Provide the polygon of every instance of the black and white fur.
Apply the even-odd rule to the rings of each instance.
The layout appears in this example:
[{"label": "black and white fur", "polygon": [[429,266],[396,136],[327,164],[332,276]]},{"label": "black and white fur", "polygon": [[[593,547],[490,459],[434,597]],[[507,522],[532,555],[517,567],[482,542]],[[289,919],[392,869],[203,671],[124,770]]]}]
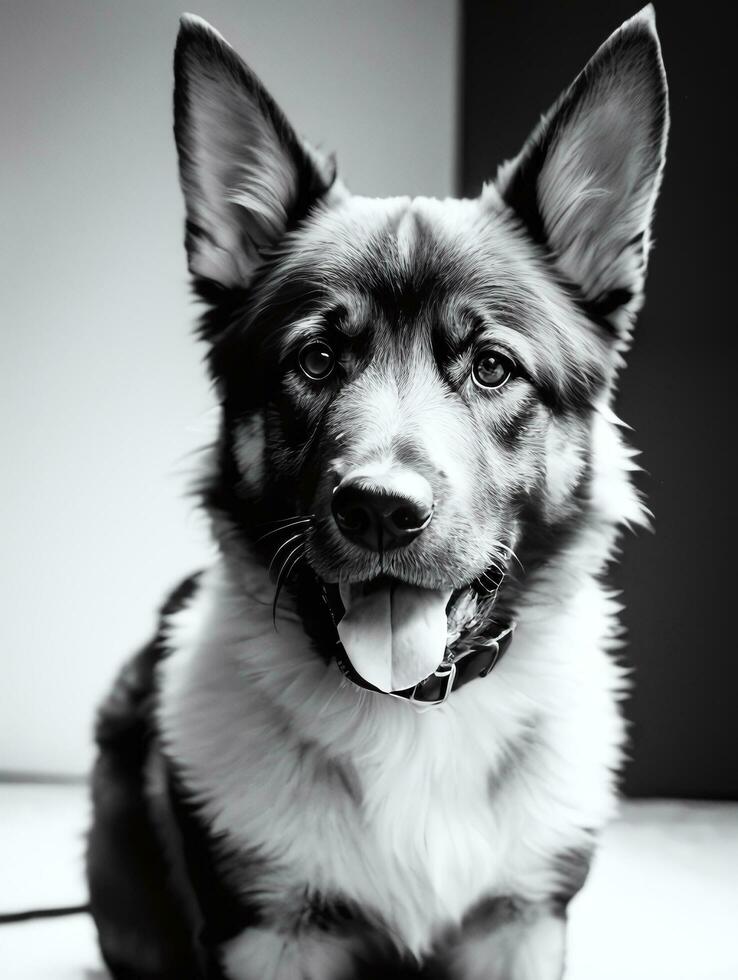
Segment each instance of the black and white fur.
[{"label": "black and white fur", "polygon": [[[227,977],[233,980],[322,980],[414,976],[470,980],[554,980],[564,974],[566,906],[584,881],[597,834],[615,810],[614,776],[623,757],[622,670],[613,659],[619,606],[602,580],[621,526],[645,523],[644,510],[629,480],[634,465],[609,404],[642,292],[668,125],[666,84],[651,7],[629,20],[603,45],[522,148],[475,200],[367,199],[349,194],[325,159],[298,138],[261,84],[220,36],[198,18],[184,17],[176,52],[175,128],[187,214],[187,254],[195,288],[207,306],[201,329],[222,408],[222,425],[199,488],[220,550],[212,566],[181,585],[164,607],[156,638],[126,666],[99,715],[88,865],[91,901],[105,960],[115,978]],[[516,620],[511,650],[490,674],[454,692],[446,703],[420,713],[408,702],[357,687],[342,675],[333,657],[337,635],[323,591],[381,574],[425,588],[450,587],[449,644],[474,621]],[[344,538],[330,517],[330,493],[356,467],[373,480],[426,481],[434,495],[433,521],[414,543],[384,554],[361,550]],[[314,336],[333,346],[340,368],[326,385],[307,381],[296,366],[296,351]],[[515,368],[503,389],[483,392],[470,379],[482,343],[504,352]],[[478,588],[491,567],[501,574],[493,591]],[[275,578],[280,590],[274,626]]]}]

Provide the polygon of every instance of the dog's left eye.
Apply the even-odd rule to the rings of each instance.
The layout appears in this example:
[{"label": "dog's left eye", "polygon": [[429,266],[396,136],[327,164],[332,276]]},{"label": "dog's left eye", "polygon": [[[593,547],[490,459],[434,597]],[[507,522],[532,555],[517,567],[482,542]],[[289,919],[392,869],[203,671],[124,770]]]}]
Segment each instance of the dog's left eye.
[{"label": "dog's left eye", "polygon": [[474,362],[472,373],[473,380],[480,387],[493,389],[502,387],[513,375],[515,366],[511,359],[498,351],[491,349],[486,349],[477,353]]},{"label": "dog's left eye", "polygon": [[319,381],[326,380],[333,372],[335,364],[335,357],[329,345],[322,341],[309,341],[299,350],[298,361],[302,371],[310,380]]}]

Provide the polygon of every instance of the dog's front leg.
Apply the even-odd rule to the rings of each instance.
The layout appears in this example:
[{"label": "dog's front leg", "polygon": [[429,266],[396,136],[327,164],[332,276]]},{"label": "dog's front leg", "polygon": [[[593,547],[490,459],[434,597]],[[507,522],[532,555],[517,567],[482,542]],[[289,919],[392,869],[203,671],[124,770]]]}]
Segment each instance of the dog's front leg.
[{"label": "dog's front leg", "polygon": [[482,904],[469,918],[461,934],[445,958],[445,968],[450,980],[561,980],[564,968],[566,923],[564,910],[559,903],[532,903],[510,898],[496,898]]}]

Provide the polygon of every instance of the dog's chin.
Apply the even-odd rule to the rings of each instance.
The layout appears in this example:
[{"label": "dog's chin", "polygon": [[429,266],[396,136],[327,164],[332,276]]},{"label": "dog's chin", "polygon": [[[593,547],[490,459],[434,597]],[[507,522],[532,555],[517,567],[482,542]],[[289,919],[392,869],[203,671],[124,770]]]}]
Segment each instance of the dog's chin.
[{"label": "dog's chin", "polygon": [[[458,639],[477,622],[480,597],[478,579],[461,587],[416,584],[394,577],[382,575],[375,578],[324,585],[324,592],[335,626],[339,642],[337,646],[339,665],[344,654],[353,669],[345,671],[353,682],[388,693],[407,690],[433,674]],[[491,606],[488,593],[486,607]]]}]

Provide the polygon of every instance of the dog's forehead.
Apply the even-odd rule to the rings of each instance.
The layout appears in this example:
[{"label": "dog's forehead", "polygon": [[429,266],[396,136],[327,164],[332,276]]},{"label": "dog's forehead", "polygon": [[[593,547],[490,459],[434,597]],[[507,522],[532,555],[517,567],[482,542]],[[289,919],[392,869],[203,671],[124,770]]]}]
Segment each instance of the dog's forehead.
[{"label": "dog's forehead", "polygon": [[[498,313],[512,326],[545,322],[561,305],[562,298],[534,250],[498,198],[491,192],[473,200],[396,197],[383,199],[350,196],[336,206],[320,209],[294,234],[288,262],[296,276],[319,286],[330,298],[350,297],[349,309],[365,310],[368,299],[391,315],[399,313],[414,315],[439,307],[486,314]],[[457,330],[460,320],[450,316],[442,322],[449,331]]]},{"label": "dog's forehead", "polygon": [[454,277],[470,271],[474,255],[495,232],[483,218],[478,201],[399,197],[380,199],[351,196],[338,206],[318,211],[304,228],[299,245],[301,251],[319,261],[322,273],[337,283],[351,279],[358,286],[369,290],[384,279],[392,278],[398,281],[432,275],[449,286],[454,285]]}]

